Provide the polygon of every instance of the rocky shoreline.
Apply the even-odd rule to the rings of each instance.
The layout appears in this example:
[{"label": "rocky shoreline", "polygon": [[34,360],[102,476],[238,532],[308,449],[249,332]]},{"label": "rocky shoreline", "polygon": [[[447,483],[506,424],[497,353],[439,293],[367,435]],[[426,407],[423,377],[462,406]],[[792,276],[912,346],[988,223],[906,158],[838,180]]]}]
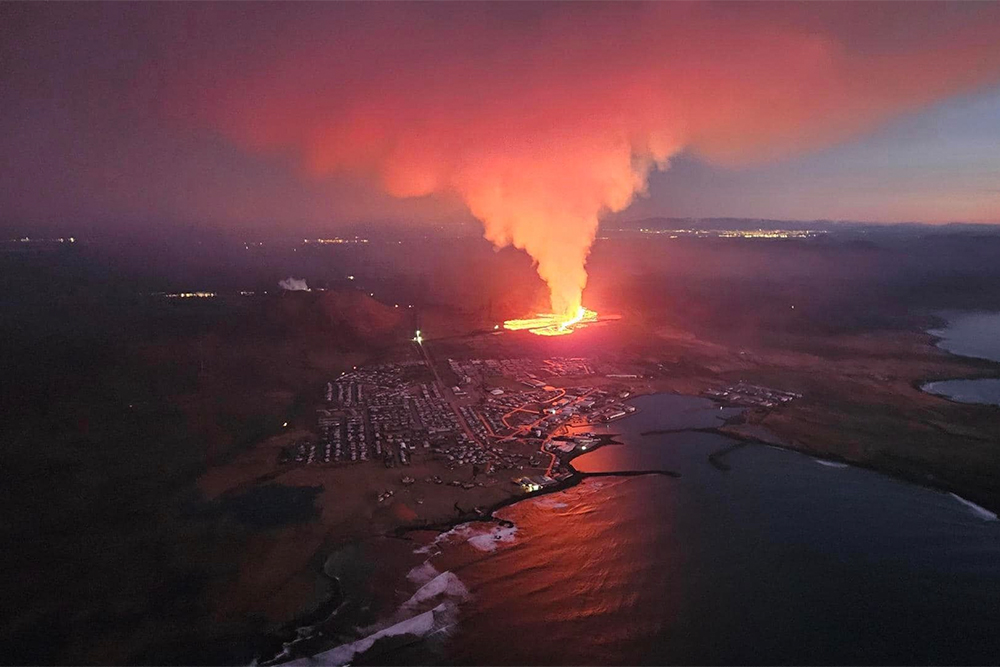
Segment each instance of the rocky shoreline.
[{"label": "rocky shoreline", "polygon": [[[697,432],[717,434],[736,441],[707,455],[709,463],[723,473],[732,469],[724,459],[729,453],[752,444],[768,446],[880,473],[908,483],[956,495],[965,495],[961,488],[928,474],[889,464],[875,464],[850,460],[834,453],[809,448],[799,443],[789,444],[767,430],[755,429],[745,423],[745,415],[741,414],[728,420],[720,426],[696,428],[658,429],[641,432],[642,436],[670,433]],[[572,466],[572,459],[605,446],[626,444],[616,439],[621,434],[601,434],[599,442],[585,452],[576,451],[569,454],[556,454],[570,471],[570,475],[557,483],[531,493],[513,495],[486,507],[478,507],[470,511],[465,511],[445,521],[403,524],[394,528],[383,536],[405,539],[412,533],[427,531],[443,534],[461,525],[476,522],[491,523],[506,528],[514,527],[513,522],[495,515],[502,509],[524,500],[532,500],[572,488],[590,477],[657,475],[678,478],[680,473],[669,470],[627,470],[584,473]],[[283,638],[281,653],[260,665],[275,665],[290,659],[307,657],[332,648],[331,637],[321,633],[315,634],[308,632],[335,617],[344,602],[342,594],[338,600],[331,596],[329,603],[311,613],[284,626],[280,633],[276,633],[275,640]],[[991,510],[999,509],[987,501],[982,504]]]},{"label": "rocky shoreline", "polygon": [[[533,500],[571,488],[592,477],[659,475],[674,478],[681,477],[680,473],[670,470],[630,470],[599,472],[581,472],[572,466],[571,461],[579,456],[595,451],[604,446],[625,444],[615,439],[620,434],[600,434],[598,442],[586,451],[559,455],[562,462],[572,471],[569,476],[555,484],[530,493],[513,495],[487,507],[465,512],[446,521],[430,523],[412,523],[401,525],[386,533],[385,537],[408,539],[409,534],[417,532],[435,532],[443,534],[461,525],[477,522],[490,523],[506,528],[514,528],[513,522],[495,515],[502,509],[522,501]],[[336,577],[330,577],[336,588],[326,603],[286,624],[280,630],[270,634],[264,648],[255,664],[263,666],[277,665],[299,658],[305,658],[335,647],[330,636],[326,634],[322,626],[334,620],[347,601]]]}]

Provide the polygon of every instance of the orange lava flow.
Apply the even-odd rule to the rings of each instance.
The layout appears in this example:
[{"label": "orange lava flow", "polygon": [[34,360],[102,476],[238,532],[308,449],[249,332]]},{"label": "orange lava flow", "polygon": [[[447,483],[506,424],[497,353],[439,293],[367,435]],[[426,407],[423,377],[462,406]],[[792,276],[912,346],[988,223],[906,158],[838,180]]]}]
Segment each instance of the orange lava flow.
[{"label": "orange lava flow", "polygon": [[578,329],[597,321],[598,314],[594,311],[585,308],[581,306],[573,317],[548,313],[541,313],[532,318],[508,320],[504,322],[504,328],[513,331],[526,330],[536,335],[551,336],[567,335]]}]

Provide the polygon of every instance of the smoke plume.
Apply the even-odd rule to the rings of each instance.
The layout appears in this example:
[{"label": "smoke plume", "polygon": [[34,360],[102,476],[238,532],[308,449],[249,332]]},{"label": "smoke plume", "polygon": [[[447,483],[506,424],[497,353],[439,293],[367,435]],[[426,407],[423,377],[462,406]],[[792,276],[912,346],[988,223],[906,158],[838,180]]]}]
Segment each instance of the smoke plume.
[{"label": "smoke plume", "polygon": [[310,291],[310,290],[305,279],[297,279],[291,276],[286,279],[280,280],[278,284],[283,290],[290,291]]},{"label": "smoke plume", "polygon": [[552,311],[564,314],[577,312],[587,280],[586,262],[602,213],[622,210],[645,189],[650,170],[668,168],[670,158],[683,150],[711,163],[735,166],[778,158],[836,143],[903,113],[992,84],[1000,78],[1000,4],[706,4],[512,5],[319,5],[273,15],[266,34],[254,31],[260,17],[231,17],[233,31],[243,36],[239,46],[226,46],[184,71],[170,103],[173,113],[212,127],[244,147],[294,157],[318,177],[344,172],[378,178],[391,195],[458,197],[484,225],[485,237],[498,247],[510,245],[527,251],[550,290]]}]

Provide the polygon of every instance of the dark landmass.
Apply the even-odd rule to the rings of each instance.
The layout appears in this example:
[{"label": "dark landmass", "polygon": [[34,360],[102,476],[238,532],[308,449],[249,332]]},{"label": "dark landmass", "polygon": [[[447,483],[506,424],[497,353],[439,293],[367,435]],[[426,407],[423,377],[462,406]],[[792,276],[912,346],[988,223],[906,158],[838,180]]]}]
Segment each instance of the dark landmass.
[{"label": "dark landmass", "polygon": [[[446,373],[447,358],[600,357],[635,371],[634,391],[697,393],[743,380],[802,394],[802,398],[770,410],[749,410],[742,421],[718,429],[727,436],[786,447],[952,490],[993,511],[1000,510],[1000,407],[958,404],[919,390],[927,380],[1000,376],[1000,364],[945,354],[927,333],[940,310],[1000,310],[1000,237],[993,228],[882,228],[864,233],[831,224],[824,235],[802,239],[609,237],[593,249],[587,305],[623,319],[557,339],[491,333],[495,322],[531,311],[544,301],[544,289],[524,256],[466,235],[374,239],[360,248],[308,247],[280,238],[256,247],[228,237],[86,240],[73,244],[0,253],[0,373],[0,441],[4,442],[6,513],[0,537],[7,546],[0,652],[6,664],[243,664],[273,647],[274,637],[339,605],[323,567],[331,553],[364,537],[389,534],[403,526],[446,526],[520,497],[508,481],[476,488],[400,483],[401,470],[372,465],[341,468],[277,467],[277,452],[315,427],[315,403],[326,382],[353,367],[413,356],[412,329],[422,328],[437,367]],[[292,275],[326,291],[281,293],[276,282]],[[417,460],[408,473],[419,480],[442,472],[434,461]],[[167,298],[164,293],[214,291],[213,298]],[[376,499],[387,488],[397,492],[392,503]],[[724,452],[716,452],[714,464],[725,467]],[[452,472],[471,480],[472,468]]]}]

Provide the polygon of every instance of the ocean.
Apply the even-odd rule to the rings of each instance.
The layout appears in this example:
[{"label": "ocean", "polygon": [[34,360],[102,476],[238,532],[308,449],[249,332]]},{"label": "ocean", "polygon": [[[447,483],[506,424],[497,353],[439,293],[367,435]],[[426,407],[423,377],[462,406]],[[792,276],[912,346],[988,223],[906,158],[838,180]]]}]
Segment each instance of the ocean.
[{"label": "ocean", "polygon": [[[406,622],[423,640],[356,657],[355,664],[886,664],[994,664],[1000,650],[1000,523],[992,513],[953,495],[901,482],[874,472],[762,445],[743,445],[723,455],[725,466],[712,465],[707,456],[737,443],[720,435],[695,431],[647,434],[656,429],[701,428],[718,420],[719,407],[700,397],[660,394],[633,399],[637,414],[608,426],[627,444],[606,447],[574,460],[580,471],[670,470],[681,476],[592,477],[572,488],[512,505],[499,512],[514,528],[475,522],[409,547],[412,568],[399,597],[410,596],[390,622]],[[392,636],[385,623],[372,629]]]},{"label": "ocean", "polygon": [[[1000,313],[947,313],[943,315],[949,322],[945,328],[928,331],[939,338],[938,346],[954,354],[982,358],[1000,362]],[[948,380],[928,383],[922,386],[923,391],[943,396],[958,402],[1000,405],[1000,379],[985,378],[968,380]]]}]

